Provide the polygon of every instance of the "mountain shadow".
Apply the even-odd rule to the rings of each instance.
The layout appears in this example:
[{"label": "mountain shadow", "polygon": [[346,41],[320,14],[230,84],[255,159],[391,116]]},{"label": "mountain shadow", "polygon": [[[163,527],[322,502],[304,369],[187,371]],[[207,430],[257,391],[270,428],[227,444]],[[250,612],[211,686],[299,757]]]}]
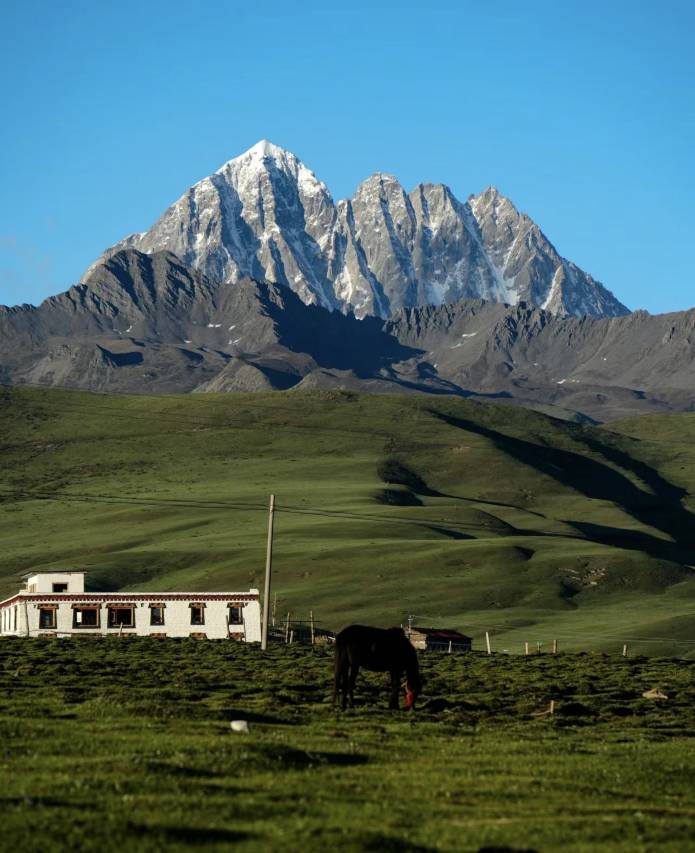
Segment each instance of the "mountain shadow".
[{"label": "mountain shadow", "polygon": [[310,355],[320,367],[352,371],[361,379],[378,376],[380,371],[393,364],[423,355],[423,350],[401,344],[396,337],[384,330],[382,321],[374,316],[359,320],[352,314],[344,314],[314,305],[306,305],[289,289],[283,287],[280,300],[271,298],[268,285],[258,285],[260,291],[266,290],[263,300],[265,313],[274,321],[279,343],[294,352]]},{"label": "mountain shadow", "polygon": [[[675,541],[670,543],[644,532],[573,521],[567,522],[592,539],[607,545],[645,552],[652,556],[681,563],[691,562],[695,556],[695,516],[682,505],[683,491],[664,480],[658,472],[639,460],[632,460],[619,450],[611,449],[615,459],[641,477],[656,493],[650,494],[641,490],[628,478],[608,465],[576,452],[541,445],[502,433],[478,423],[431,410],[432,415],[452,426],[486,437],[499,449],[514,459],[525,464],[592,499],[610,501],[619,505],[624,511],[642,524],[655,528]],[[586,444],[590,449],[603,453],[605,445],[597,441]]]}]

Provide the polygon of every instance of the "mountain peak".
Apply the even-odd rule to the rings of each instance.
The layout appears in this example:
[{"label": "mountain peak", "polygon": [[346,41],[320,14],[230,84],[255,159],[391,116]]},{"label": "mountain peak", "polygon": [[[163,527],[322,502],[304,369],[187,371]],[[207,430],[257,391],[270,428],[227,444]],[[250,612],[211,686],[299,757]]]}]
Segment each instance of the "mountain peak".
[{"label": "mountain peak", "polygon": [[145,234],[136,235],[108,250],[130,247],[149,253],[166,248],[219,283],[247,276],[289,287],[305,302],[353,312],[360,318],[373,313],[385,318],[400,308],[478,298],[515,304],[525,300],[560,314],[621,315],[627,310],[597,282],[562,258],[534,223],[493,185],[469,199],[468,206],[460,204],[447,186],[428,186],[407,193],[394,175],[378,171],[362,182],[346,205],[335,205],[328,189],[297,156],[264,138],[188,190]]},{"label": "mountain peak", "polygon": [[391,174],[382,172],[375,172],[362,181],[358,186],[355,195],[359,195],[365,192],[370,192],[375,189],[380,190],[387,188],[395,188],[402,191],[402,187],[397,177]]},{"label": "mountain peak", "polygon": [[265,158],[266,157],[278,158],[289,155],[295,157],[292,153],[273,143],[266,139],[262,139],[254,145],[236,159],[240,159],[248,156]]},{"label": "mountain peak", "polygon": [[291,152],[273,143],[266,139],[262,139],[241,154],[227,161],[218,171],[218,174],[232,167],[236,167],[247,164],[262,167],[265,161],[269,159],[273,160],[276,164],[299,163],[298,158]]}]

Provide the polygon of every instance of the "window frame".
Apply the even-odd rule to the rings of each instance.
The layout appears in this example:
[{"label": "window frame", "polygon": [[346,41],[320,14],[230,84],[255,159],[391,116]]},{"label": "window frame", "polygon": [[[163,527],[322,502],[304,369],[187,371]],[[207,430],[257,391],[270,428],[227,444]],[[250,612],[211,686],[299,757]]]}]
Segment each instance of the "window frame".
[{"label": "window frame", "polygon": [[[72,627],[77,630],[90,629],[94,630],[101,628],[101,607],[98,605],[77,605],[73,606],[73,614]],[[82,613],[86,611],[94,611],[96,614],[96,624],[84,624],[81,620],[78,622],[76,617],[78,612]]]},{"label": "window frame", "polygon": [[[130,603],[124,606],[118,605],[110,605],[107,609],[107,629],[112,630],[131,629],[136,627],[136,619],[135,614],[136,610],[136,606]],[[131,620],[130,624],[119,622],[115,622],[115,614],[121,611],[129,611],[131,615]]]},{"label": "window frame", "polygon": [[[244,618],[243,611],[245,606],[241,603],[228,603],[228,622],[229,626],[243,626],[244,622]],[[238,619],[233,621],[232,617],[232,611],[238,611]]]},{"label": "window frame", "polygon": [[[191,626],[201,626],[205,625],[205,603],[199,602],[191,602],[189,606],[190,608],[190,622]],[[200,617],[200,621],[194,620],[194,613],[199,611]]]},{"label": "window frame", "polygon": [[[39,616],[39,625],[38,623],[39,630],[55,630],[57,626],[57,606],[38,606]],[[42,625],[42,619],[45,614],[50,615],[51,619],[51,624]]]},{"label": "window frame", "polygon": [[68,582],[53,582],[52,585],[52,593],[57,594],[64,593],[68,592],[69,586]]},{"label": "window frame", "polygon": [[[165,625],[165,605],[162,603],[149,603],[150,617],[149,626],[160,627]],[[159,610],[160,616],[160,621],[154,621],[154,612]]]}]

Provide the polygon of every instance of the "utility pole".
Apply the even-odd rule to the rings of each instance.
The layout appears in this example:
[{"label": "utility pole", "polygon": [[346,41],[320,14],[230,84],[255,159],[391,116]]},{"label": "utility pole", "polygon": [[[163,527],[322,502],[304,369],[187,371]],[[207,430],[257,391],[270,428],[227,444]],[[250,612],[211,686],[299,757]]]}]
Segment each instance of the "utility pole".
[{"label": "utility pole", "polygon": [[270,593],[271,579],[272,557],[273,531],[275,506],[275,496],[270,494],[268,528],[265,579],[264,597],[262,619],[262,626],[261,649],[266,651],[268,638],[268,627],[270,604]]}]

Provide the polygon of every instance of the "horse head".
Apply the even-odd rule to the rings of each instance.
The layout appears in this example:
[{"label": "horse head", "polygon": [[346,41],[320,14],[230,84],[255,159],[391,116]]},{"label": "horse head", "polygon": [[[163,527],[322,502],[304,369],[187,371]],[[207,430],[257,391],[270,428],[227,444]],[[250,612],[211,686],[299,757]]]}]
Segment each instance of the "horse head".
[{"label": "horse head", "polygon": [[420,695],[422,688],[422,679],[418,672],[411,672],[407,674],[406,683],[406,696],[405,705],[407,710],[413,710],[418,697]]}]

